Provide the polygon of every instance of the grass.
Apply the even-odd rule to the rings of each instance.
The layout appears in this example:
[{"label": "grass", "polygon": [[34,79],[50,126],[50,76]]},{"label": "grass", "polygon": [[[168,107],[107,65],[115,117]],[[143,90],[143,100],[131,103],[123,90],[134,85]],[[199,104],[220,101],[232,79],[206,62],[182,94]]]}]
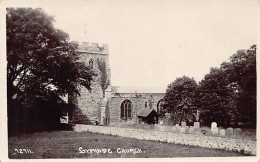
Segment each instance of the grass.
[{"label": "grass", "polygon": [[[26,134],[18,136],[9,137],[8,144],[9,158],[14,159],[28,159],[51,158],[123,158],[127,157],[132,158],[144,158],[177,157],[215,157],[238,156],[244,156],[241,153],[235,152],[190,146],[178,145],[152,141],[145,141],[127,138],[125,138],[107,135],[96,134],[84,132],[62,131],[54,131],[52,132],[45,132],[29,134]],[[108,153],[102,154],[104,153],[82,153],[84,154],[79,153],[79,147],[81,147],[84,149],[111,149],[113,153],[108,154]],[[132,148],[138,148],[142,150],[142,152],[137,154],[129,153],[117,153],[117,148],[129,149]],[[30,149],[33,153],[17,153],[14,149]]]}]

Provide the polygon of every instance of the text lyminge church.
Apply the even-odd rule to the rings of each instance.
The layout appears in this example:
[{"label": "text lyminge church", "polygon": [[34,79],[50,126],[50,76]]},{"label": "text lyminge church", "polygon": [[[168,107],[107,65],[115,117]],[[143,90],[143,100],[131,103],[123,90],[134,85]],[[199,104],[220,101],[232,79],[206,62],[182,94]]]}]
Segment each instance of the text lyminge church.
[{"label": "text lyminge church", "polygon": [[109,125],[116,125],[122,123],[138,123],[142,122],[152,124],[158,122],[158,116],[162,107],[163,97],[165,94],[165,90],[160,88],[124,87],[111,86],[111,70],[109,64],[109,60],[108,45],[95,43],[82,42],[78,44],[78,54],[81,62],[85,62],[86,66],[92,66],[95,75],[91,85],[92,90],[90,91],[80,85],[80,95],[69,95],[68,102],[75,104],[75,107],[69,115],[69,122],[74,123]]}]

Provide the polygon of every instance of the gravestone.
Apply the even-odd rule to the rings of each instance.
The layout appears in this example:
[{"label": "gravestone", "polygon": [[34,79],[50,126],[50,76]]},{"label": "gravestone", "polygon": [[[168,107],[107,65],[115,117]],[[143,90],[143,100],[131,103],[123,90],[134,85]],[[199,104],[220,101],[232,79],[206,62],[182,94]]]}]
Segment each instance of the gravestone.
[{"label": "gravestone", "polygon": [[226,135],[229,136],[233,136],[234,132],[233,127],[232,129],[231,127],[226,130]]},{"label": "gravestone", "polygon": [[219,135],[221,136],[225,136],[225,129],[219,129]]},{"label": "gravestone", "polygon": [[185,134],[189,133],[190,129],[188,126],[185,126],[185,132],[183,133],[187,133]]},{"label": "gravestone", "polygon": [[180,133],[185,133],[186,129],[186,127],[181,127],[180,129]]},{"label": "gravestone", "polygon": [[217,128],[217,123],[216,122],[212,122],[211,125],[211,130],[215,128],[216,126]]},{"label": "gravestone", "polygon": [[194,122],[194,127],[196,128],[200,128],[200,122]]},{"label": "gravestone", "polygon": [[218,135],[218,127],[214,127],[211,129],[211,133],[214,135]]},{"label": "gravestone", "polygon": [[212,122],[211,125],[211,132],[213,135],[217,135],[218,133],[217,123],[216,122]]},{"label": "gravestone", "polygon": [[176,132],[178,132],[179,134],[181,127],[178,125],[180,124],[176,124],[175,128],[176,126]]},{"label": "gravestone", "polygon": [[192,133],[195,129],[195,127],[191,126],[189,130],[189,133]]},{"label": "gravestone", "polygon": [[186,126],[186,122],[181,122],[181,127],[185,127]]},{"label": "gravestone", "polygon": [[242,135],[242,130],[240,128],[236,128],[235,130],[234,128],[234,136],[237,136],[235,137],[240,136]]}]

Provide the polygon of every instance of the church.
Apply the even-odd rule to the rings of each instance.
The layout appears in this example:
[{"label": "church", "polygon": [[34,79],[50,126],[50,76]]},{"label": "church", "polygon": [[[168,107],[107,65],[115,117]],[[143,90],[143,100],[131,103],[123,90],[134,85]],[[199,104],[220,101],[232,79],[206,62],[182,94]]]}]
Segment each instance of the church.
[{"label": "church", "polygon": [[79,61],[85,63],[85,65],[91,67],[96,75],[94,77],[92,82],[90,91],[84,87],[79,85],[80,95],[68,95],[68,102],[75,105],[71,113],[69,113],[69,123],[103,125],[112,125],[138,123],[157,124],[162,109],[163,99],[165,93],[165,89],[152,87],[127,87],[111,86],[111,70],[109,64],[109,53],[107,44],[103,44],[84,42],[76,42],[78,49]]}]

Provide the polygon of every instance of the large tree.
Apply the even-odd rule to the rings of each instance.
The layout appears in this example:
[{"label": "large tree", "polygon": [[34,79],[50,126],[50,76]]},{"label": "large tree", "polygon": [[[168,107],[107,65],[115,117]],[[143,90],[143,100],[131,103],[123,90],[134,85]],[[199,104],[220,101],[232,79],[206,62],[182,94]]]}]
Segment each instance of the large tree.
[{"label": "large tree", "polygon": [[222,63],[221,67],[223,70],[227,79],[229,80],[229,85],[234,91],[234,92],[237,96],[236,104],[235,107],[237,111],[236,115],[236,119],[237,121],[248,122],[255,126],[256,124],[256,45],[252,45],[249,49],[245,50],[238,50],[235,54],[231,56],[228,62],[226,62]]},{"label": "large tree", "polygon": [[204,124],[209,125],[212,123],[210,122],[217,122],[219,126],[220,125],[225,125],[228,123],[230,123],[231,117],[233,113],[234,104],[235,97],[232,89],[229,85],[229,82],[225,75],[225,74],[222,69],[218,68],[210,68],[210,73],[205,75],[205,76],[199,84],[197,91],[198,102],[199,106],[203,110],[201,114],[203,116]]},{"label": "large tree", "polygon": [[27,107],[34,107],[40,103],[45,102],[54,107],[58,104],[64,104],[63,96],[64,98],[67,93],[79,93],[77,86],[77,82],[89,89],[93,74],[90,67],[87,67],[82,63],[77,62],[77,56],[74,45],[70,44],[68,34],[53,27],[54,18],[46,14],[42,9],[22,8],[8,8],[6,18],[7,59],[7,89],[8,109],[15,108],[18,106]]},{"label": "large tree", "polygon": [[196,103],[196,93],[197,85],[196,81],[192,78],[191,78],[184,76],[180,78],[178,78],[173,82],[168,85],[164,99],[164,108],[166,112],[170,113],[173,119],[176,123],[180,123],[182,121],[193,122],[195,119],[194,112],[197,108]]},{"label": "large tree", "polygon": [[230,57],[229,61],[225,62],[221,64],[220,68],[211,68],[210,73],[205,76],[200,83],[197,93],[199,98],[199,105],[204,111],[203,115],[205,121],[207,125],[214,121],[223,126],[227,126],[231,124],[237,124],[237,122],[249,122],[250,124],[255,126],[256,122],[256,45],[252,45],[249,50],[238,50],[235,54]]}]

